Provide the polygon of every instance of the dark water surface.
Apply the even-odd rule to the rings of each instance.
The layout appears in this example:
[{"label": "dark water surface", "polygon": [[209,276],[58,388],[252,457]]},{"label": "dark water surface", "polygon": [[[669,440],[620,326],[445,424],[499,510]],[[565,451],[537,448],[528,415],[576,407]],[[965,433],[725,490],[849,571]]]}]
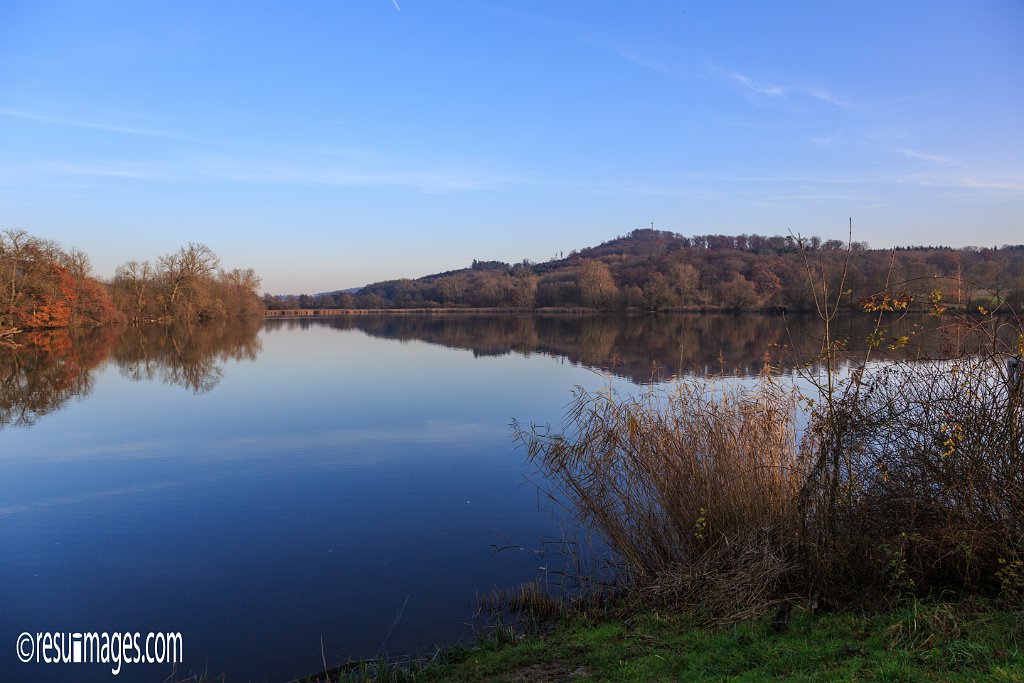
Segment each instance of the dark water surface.
[{"label": "dark water surface", "polygon": [[[495,316],[483,318],[369,317],[220,324],[187,329],[107,330],[76,336],[60,333],[24,337],[19,350],[0,353],[0,681],[163,680],[172,672],[168,665],[125,665],[116,678],[103,666],[21,664],[14,645],[21,631],[173,631],[182,633],[186,661],[177,675],[206,671],[231,681],[283,681],[322,669],[321,640],[328,665],[386,652],[411,652],[469,637],[476,593],[535,579],[549,560],[531,551],[562,528],[526,480],[533,471],[511,440],[510,420],[558,424],[573,387],[629,386],[689,374],[755,374],[786,345],[814,346],[815,323],[768,316],[542,317]],[[494,552],[504,545],[521,545],[527,550]],[[850,336],[862,335],[861,323],[851,323]]]}]

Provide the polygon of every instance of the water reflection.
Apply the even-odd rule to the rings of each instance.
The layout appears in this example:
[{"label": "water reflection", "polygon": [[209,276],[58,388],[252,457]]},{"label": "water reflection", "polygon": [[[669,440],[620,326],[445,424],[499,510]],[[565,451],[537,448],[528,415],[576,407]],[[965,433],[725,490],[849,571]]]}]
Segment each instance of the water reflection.
[{"label": "water reflection", "polygon": [[[60,414],[28,429],[6,431],[0,466],[0,640],[9,644],[23,630],[172,630],[185,634],[187,659],[178,679],[203,671],[223,680],[289,680],[344,661],[387,651],[405,654],[467,637],[477,592],[555,575],[552,556],[527,551],[572,532],[572,521],[550,516],[545,497],[529,485],[533,471],[510,438],[509,418],[557,424],[573,385],[591,390],[628,380],[595,375],[586,368],[602,368],[641,383],[656,375],[708,372],[754,373],[786,346],[814,349],[820,329],[812,323],[766,316],[510,317],[437,318],[371,316],[329,320],[221,322],[192,328],[104,329],[77,336],[60,333],[22,338],[19,350],[0,352],[4,384],[2,415],[9,424],[26,424],[66,406]],[[0,680],[39,681],[110,680],[110,671],[22,665],[11,656],[0,657]],[[165,680],[170,671],[140,665],[119,674],[118,681]],[[839,334],[864,338],[860,322]]]},{"label": "water reflection", "polygon": [[106,359],[119,331],[116,327],[104,327],[87,333],[64,330],[31,332],[17,337],[18,348],[0,350],[0,425],[29,426],[36,423],[39,418],[57,410],[72,398],[89,394],[93,386],[92,371]]},{"label": "water reflection", "polygon": [[211,391],[223,378],[223,365],[230,360],[256,360],[262,349],[258,334],[263,322],[255,317],[231,321],[216,321],[203,325],[184,325],[180,326],[129,328],[118,338],[112,350],[112,359],[118,366],[123,375],[133,380],[159,380],[164,383],[181,386],[199,394]]},{"label": "water reflection", "polygon": [[[565,359],[575,365],[598,369],[639,384],[685,375],[757,375],[767,363],[783,368],[812,358],[821,345],[822,322],[813,316],[788,317],[760,315],[572,316],[403,316],[365,315],[322,319],[222,320],[206,324],[162,327],[105,327],[92,330],[34,332],[17,337],[18,349],[0,349],[0,425],[28,426],[65,405],[71,398],[89,395],[93,386],[93,373],[106,363],[114,363],[125,377],[135,381],[156,381],[185,388],[195,394],[210,392],[222,381],[224,365],[231,360],[256,360],[262,350],[259,332],[311,327],[359,331],[376,338],[416,341],[471,351],[476,357],[539,354]],[[886,332],[891,336],[910,335],[914,342],[900,352],[903,356],[942,349],[949,354],[950,342],[936,326],[934,319],[921,316],[903,318]],[[849,351],[861,350],[874,322],[869,316],[851,316],[834,325],[833,335],[850,340]]]},{"label": "water reflection", "polygon": [[94,388],[94,372],[108,363],[113,362],[126,377],[135,380],[155,380],[183,387],[197,394],[208,392],[218,385],[223,375],[223,365],[229,360],[255,360],[262,349],[258,334],[262,324],[260,318],[230,321],[219,321],[208,324],[142,328],[109,326],[86,330],[52,330],[27,333],[14,338],[17,348],[0,348],[0,426],[31,426],[44,416],[59,410],[72,398],[88,396]]},{"label": "water reflection", "polygon": [[[414,340],[472,351],[475,356],[494,356],[515,353],[527,356],[536,353],[565,358],[574,364],[599,369],[639,384],[685,375],[716,374],[750,376],[760,373],[767,362],[776,367],[788,367],[811,360],[820,351],[824,324],[815,316],[731,315],[700,314],[696,315],[621,316],[357,316],[315,319],[267,320],[267,331],[324,326],[340,330],[358,330],[375,337],[408,341]],[[905,357],[940,350],[949,345],[934,319],[925,316],[905,316],[886,328],[887,337],[910,336],[913,342],[899,352]],[[833,326],[832,335],[849,340],[848,350],[854,354],[862,350],[875,321],[868,315],[846,317]]]}]

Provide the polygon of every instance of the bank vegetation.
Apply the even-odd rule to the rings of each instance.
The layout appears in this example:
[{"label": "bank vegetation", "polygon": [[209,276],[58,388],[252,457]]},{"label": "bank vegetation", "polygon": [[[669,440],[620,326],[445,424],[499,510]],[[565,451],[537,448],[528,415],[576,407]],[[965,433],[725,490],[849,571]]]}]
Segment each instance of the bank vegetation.
[{"label": "bank vegetation", "polygon": [[56,242],[31,235],[24,231],[9,229],[0,233],[0,343],[11,345],[18,331],[72,327],[87,327],[119,322],[146,323],[200,320],[261,314],[264,307],[258,296],[260,281],[252,269],[224,269],[218,256],[205,245],[191,243],[150,263],[132,261],[120,266],[112,280],[104,282],[93,275],[88,255],[77,249],[64,249]]},{"label": "bank vegetation", "polygon": [[654,609],[686,613],[716,624],[772,613],[783,629],[792,609],[869,609],[905,599],[958,599],[978,595],[1016,609],[1024,608],[1024,390],[1021,373],[1024,350],[1024,322],[1009,303],[967,314],[948,308],[938,287],[924,301],[941,324],[948,343],[943,348],[906,353],[915,344],[914,333],[891,335],[890,325],[916,304],[912,296],[885,290],[861,303],[862,311],[875,321],[857,356],[850,354],[851,341],[831,333],[843,287],[812,279],[825,331],[817,353],[794,361],[799,381],[783,381],[767,367],[756,386],[737,382],[679,381],[669,389],[621,395],[609,388],[595,393],[578,390],[561,429],[538,426],[518,429],[518,436],[554,491],[612,552],[613,584],[581,584],[595,593],[611,591]]}]

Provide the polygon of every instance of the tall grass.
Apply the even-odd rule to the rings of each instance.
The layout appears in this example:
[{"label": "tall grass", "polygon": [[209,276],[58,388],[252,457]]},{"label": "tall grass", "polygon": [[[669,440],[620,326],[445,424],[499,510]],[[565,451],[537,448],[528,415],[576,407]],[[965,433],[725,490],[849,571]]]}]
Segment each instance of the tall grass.
[{"label": "tall grass", "polygon": [[[766,371],[755,386],[683,380],[669,390],[648,389],[637,396],[577,389],[561,430],[516,425],[518,440],[583,522],[593,528],[615,553],[622,585],[633,595],[652,604],[702,613],[716,620],[746,617],[801,598],[837,604],[922,594],[985,593],[1016,601],[1024,597],[1024,416],[1021,381],[1006,370],[1024,351],[1024,332],[1020,319],[1013,317],[994,323],[964,318],[957,332],[979,336],[970,353],[952,359],[874,364],[865,358],[841,374],[836,360],[841,343],[825,340],[827,377],[809,395],[781,385]],[[874,332],[872,350],[881,347]]]},{"label": "tall grass", "polygon": [[583,520],[595,528],[617,555],[622,578],[627,585],[645,587],[643,594],[659,602],[698,608],[714,614],[776,600],[792,584],[799,532],[798,497],[807,474],[798,447],[798,396],[764,374],[755,390],[728,383],[681,381],[669,391],[650,390],[638,396],[618,394],[611,390],[590,394],[578,388],[567,416],[567,431],[557,433],[537,427],[517,431],[528,452]]}]

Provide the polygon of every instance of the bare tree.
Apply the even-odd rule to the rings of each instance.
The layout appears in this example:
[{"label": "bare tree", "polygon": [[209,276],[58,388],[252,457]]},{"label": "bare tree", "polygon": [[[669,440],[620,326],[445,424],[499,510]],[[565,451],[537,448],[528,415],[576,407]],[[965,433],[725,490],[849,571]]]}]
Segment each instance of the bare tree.
[{"label": "bare tree", "polygon": [[89,276],[91,272],[91,263],[87,254],[82,250],[75,248],[71,248],[60,255],[60,262],[74,278],[81,280]]},{"label": "bare tree", "polygon": [[157,273],[163,289],[161,296],[166,314],[172,316],[183,316],[189,318],[209,316],[210,311],[204,311],[202,307],[210,303],[209,285],[220,268],[221,263],[219,258],[207,245],[191,242],[174,253],[159,257],[157,261]]},{"label": "bare tree", "polygon": [[130,261],[117,268],[113,282],[115,295],[119,308],[126,312],[132,320],[137,321],[149,313],[149,309],[153,303],[156,275],[156,271],[148,261],[139,262],[135,261]]},{"label": "bare tree", "polygon": [[618,295],[618,290],[608,265],[601,261],[586,259],[582,261],[578,278],[581,302],[583,305],[597,308],[607,308],[615,305]]}]

